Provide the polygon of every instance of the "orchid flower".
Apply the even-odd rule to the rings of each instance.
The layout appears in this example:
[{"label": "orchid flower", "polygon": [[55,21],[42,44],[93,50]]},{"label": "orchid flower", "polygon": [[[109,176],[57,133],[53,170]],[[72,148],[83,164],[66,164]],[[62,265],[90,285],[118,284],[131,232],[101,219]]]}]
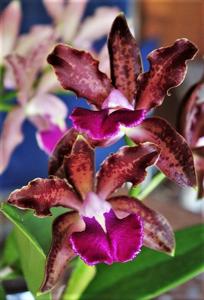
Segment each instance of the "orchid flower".
[{"label": "orchid flower", "polygon": [[11,54],[6,57],[6,61],[10,66],[16,82],[16,87],[18,92],[17,99],[18,104],[13,107],[11,111],[7,115],[1,132],[0,141],[0,147],[1,151],[0,156],[0,174],[6,169],[11,156],[16,147],[22,142],[23,138],[22,127],[23,123],[27,118],[37,129],[37,139],[44,150],[49,153],[53,148],[59,139],[66,130],[66,124],[65,119],[68,113],[66,105],[57,97],[49,93],[45,88],[45,86],[43,91],[40,87],[32,87],[37,78],[39,72],[50,48],[52,47],[55,40],[55,35],[52,28],[38,27],[39,38],[37,44],[24,56],[17,54]]},{"label": "orchid flower", "polygon": [[198,83],[196,84],[189,90],[181,104],[179,118],[179,128],[182,135],[184,136],[192,150],[194,155],[195,165],[197,175],[198,183],[198,198],[204,198],[204,81],[203,79]]},{"label": "orchid flower", "polygon": [[192,59],[197,51],[196,47],[192,43],[186,39],[179,39],[172,46],[155,50],[149,54],[150,68],[149,72],[142,73],[142,67],[139,49],[134,38],[129,30],[124,15],[120,14],[116,18],[112,26],[108,41],[108,46],[110,58],[111,72],[111,80],[103,73],[98,68],[99,64],[90,54],[84,51],[80,51],[69,46],[61,44],[56,46],[54,50],[48,57],[48,62],[53,66],[57,76],[63,88],[75,92],[78,96],[86,99],[88,103],[95,107],[94,110],[90,110],[82,108],[76,108],[71,116],[75,129],[86,135],[100,145],[110,145],[120,138],[125,134],[137,144],[148,142],[153,143],[158,146],[161,152],[158,160],[156,164],[161,171],[172,180],[181,185],[187,185],[194,186],[196,182],[192,154],[184,138],[175,131],[167,121],[161,118],[153,117],[148,118],[147,115],[150,110],[155,107],[162,104],[165,96],[171,88],[180,85],[184,79],[186,72],[186,60]]},{"label": "orchid flower", "polygon": [[[157,161],[159,153],[159,148],[152,144],[141,145],[132,147],[127,146],[120,148],[118,152],[109,156],[102,164],[94,181],[94,150],[86,140],[73,129],[68,130],[69,136],[66,141],[62,140],[58,143],[50,160],[49,174],[54,175],[47,179],[38,178],[32,181],[27,185],[11,193],[8,200],[10,204],[22,209],[33,209],[37,217],[43,217],[51,215],[50,209],[59,205],[72,210],[57,217],[53,224],[53,237],[51,247],[47,259],[44,282],[41,287],[41,292],[53,288],[69,261],[78,255],[87,265],[94,265],[100,263],[111,264],[115,262],[126,262],[134,259],[140,252],[142,245],[172,255],[174,251],[174,236],[170,225],[164,217],[146,206],[138,200],[125,195],[113,194],[117,189],[127,182],[131,182],[136,185],[143,181],[146,174],[145,169]],[[61,174],[59,178],[56,174]]]}]

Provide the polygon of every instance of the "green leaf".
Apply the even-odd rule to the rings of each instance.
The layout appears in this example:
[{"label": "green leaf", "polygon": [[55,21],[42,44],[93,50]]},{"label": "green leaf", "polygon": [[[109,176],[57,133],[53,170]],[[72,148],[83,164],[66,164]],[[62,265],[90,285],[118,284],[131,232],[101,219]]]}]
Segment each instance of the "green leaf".
[{"label": "green leaf", "polygon": [[51,294],[49,293],[38,296],[36,296],[44,276],[44,268],[46,256],[51,240],[51,228],[52,222],[54,217],[50,217],[45,219],[39,219],[33,216],[31,212],[25,212],[21,211],[16,208],[5,203],[1,205],[1,210],[6,217],[14,224],[14,229],[16,241],[20,257],[21,265],[27,284],[29,289],[33,294],[38,299],[46,300],[51,299]]},{"label": "green leaf", "polygon": [[68,282],[68,284],[63,294],[62,300],[76,300],[80,299],[81,295],[88,285],[93,279],[96,273],[96,269],[95,266],[89,266],[85,264],[82,260],[78,259],[75,267]]},{"label": "green leaf", "polygon": [[104,265],[99,265],[97,268],[97,272],[95,278],[91,283],[80,300],[91,299],[98,299],[102,300],[107,299],[115,299],[138,300],[153,299],[159,295],[189,280],[204,271],[204,225],[197,225],[192,227],[181,230],[176,233],[176,239],[177,245],[175,257],[170,257],[166,255],[146,248],[142,249],[141,254],[132,262],[121,264],[114,264],[110,266]]},{"label": "green leaf", "polygon": [[12,232],[7,236],[3,249],[1,258],[0,265],[1,268],[7,266],[9,266],[16,270],[19,270],[20,272],[20,263],[19,254],[17,250],[15,236],[14,231],[10,231]]},{"label": "green leaf", "polygon": [[7,92],[2,96],[1,101],[4,102],[9,101],[13,101],[17,96],[17,92],[15,91],[9,91],[11,92]]},{"label": "green leaf", "polygon": [[14,106],[13,104],[1,103],[0,104],[0,112],[7,112],[11,111]]},{"label": "green leaf", "polygon": [[0,284],[0,299],[2,300],[6,300],[6,297],[5,292],[1,283]]}]

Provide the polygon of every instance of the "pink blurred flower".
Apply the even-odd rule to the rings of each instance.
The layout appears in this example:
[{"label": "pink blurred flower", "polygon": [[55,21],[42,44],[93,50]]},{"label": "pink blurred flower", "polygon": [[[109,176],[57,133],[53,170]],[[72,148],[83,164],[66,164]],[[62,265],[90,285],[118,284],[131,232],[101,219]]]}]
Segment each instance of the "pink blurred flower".
[{"label": "pink blurred flower", "polygon": [[[37,141],[41,140],[40,147],[48,153],[50,153],[54,144],[58,141],[58,135],[56,135],[56,131],[61,132],[60,138],[66,129],[66,124],[65,120],[68,112],[66,105],[57,96],[50,94],[49,90],[50,86],[49,85],[40,86],[34,87],[34,83],[35,83],[39,73],[42,69],[42,66],[46,59],[47,54],[52,47],[57,37],[51,27],[37,27],[32,29],[30,33],[24,37],[22,42],[25,46],[25,48],[22,47],[21,51],[25,51],[24,55],[14,54],[10,54],[5,58],[7,63],[10,68],[14,78],[17,91],[17,100],[18,104],[8,113],[4,122],[0,137],[0,174],[6,169],[11,156],[16,147],[23,141],[22,126],[26,118],[37,128]],[[43,135],[49,133],[52,143],[48,143],[47,139],[43,139]],[[18,47],[20,48],[20,43]]]}]

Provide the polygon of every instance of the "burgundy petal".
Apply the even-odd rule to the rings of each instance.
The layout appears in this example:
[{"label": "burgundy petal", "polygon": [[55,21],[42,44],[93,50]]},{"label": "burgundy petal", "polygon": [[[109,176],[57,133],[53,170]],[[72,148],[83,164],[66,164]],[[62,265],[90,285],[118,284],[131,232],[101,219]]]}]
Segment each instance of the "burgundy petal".
[{"label": "burgundy petal", "polygon": [[45,277],[40,289],[43,292],[52,289],[56,283],[63,274],[68,262],[76,256],[73,250],[69,241],[69,238],[73,231],[80,231],[84,229],[82,222],[80,222],[80,218],[78,213],[73,212],[69,212],[59,216],[54,222],[53,225],[52,236],[53,234],[52,244],[47,259],[45,271]]},{"label": "burgundy petal", "polygon": [[109,109],[105,109],[98,111],[92,111],[87,109],[81,108],[76,108],[70,117],[76,130],[85,133],[92,139],[98,140],[102,140],[113,137],[120,133],[120,125],[128,127],[132,127],[138,124],[144,119],[145,115],[145,111],[141,110],[134,110],[136,111],[125,109],[120,109],[115,111],[111,113]]},{"label": "burgundy petal", "polygon": [[188,143],[191,147],[195,147],[198,140],[201,136],[204,136],[204,81],[202,81],[192,87],[187,93],[182,102],[180,108],[180,112],[178,116],[179,128],[180,133],[185,137]]},{"label": "burgundy petal", "polygon": [[155,117],[144,120],[140,125],[136,127],[128,130],[127,135],[131,139],[136,143],[140,143],[149,142],[155,143],[160,149],[161,153],[158,160],[156,164],[161,171],[168,177],[172,180],[179,184],[183,186],[187,185],[192,186],[196,186],[196,181],[193,158],[192,153],[184,138],[179,134],[175,130],[168,122],[161,118]]},{"label": "burgundy petal", "polygon": [[[65,156],[69,156],[71,152],[71,150],[75,140],[76,140],[78,133],[75,129],[72,128],[67,131],[67,132],[61,139],[57,144],[54,149],[52,154],[49,160],[49,165],[48,169],[49,175],[55,175],[59,176],[59,172],[61,176],[62,175],[62,177],[65,177],[64,170],[62,166],[63,162]],[[61,173],[62,170],[62,174]]]},{"label": "burgundy petal", "polygon": [[88,143],[83,137],[79,135],[76,140],[72,148],[71,154],[67,157],[65,157],[64,164],[65,173],[68,180],[76,190],[80,194],[83,199],[86,197],[87,193],[93,190],[94,186],[94,170],[95,172],[94,163],[94,151]]},{"label": "burgundy petal", "polygon": [[94,217],[92,218],[85,217],[83,218],[86,224],[86,229],[82,232],[72,233],[70,240],[75,253],[79,255],[87,264],[92,265],[99,263],[111,264],[115,262],[125,262],[134,259],[140,251],[142,245],[143,237],[143,228],[142,223],[139,217],[135,214],[130,214],[129,216],[119,220],[111,209],[110,212],[104,214],[105,217],[106,233],[103,229],[95,219]]},{"label": "burgundy petal", "polygon": [[197,52],[197,48],[189,40],[182,38],[184,39],[178,39],[172,46],[160,48],[151,52],[148,57],[150,64],[150,71],[140,75],[138,79],[138,83],[139,89],[136,96],[136,109],[150,109],[156,106],[161,105],[166,95],[170,89],[179,85],[183,82],[187,71],[186,61],[193,58]]},{"label": "burgundy petal", "polygon": [[175,249],[175,245],[174,234],[172,229],[170,225],[164,216],[153,210],[144,205],[141,201],[137,200],[137,199],[124,196],[120,196],[118,197],[114,197],[109,199],[110,203],[112,204],[113,208],[116,212],[120,211],[128,213],[134,213],[140,216],[143,221],[144,227],[144,245],[155,250],[165,252],[169,254],[173,254]]},{"label": "burgundy petal", "polygon": [[122,92],[126,97],[130,103],[134,103],[137,87],[137,79],[138,75],[142,72],[142,67],[140,53],[139,49],[136,42],[129,29],[125,18],[123,14],[119,14],[114,21],[111,29],[108,41],[108,46],[110,58],[111,68],[111,76],[114,86]]},{"label": "burgundy petal", "polygon": [[51,215],[50,208],[57,206],[61,206],[69,208],[79,209],[81,204],[80,200],[73,190],[72,187],[67,184],[65,180],[57,178],[47,179],[38,178],[31,181],[25,186],[12,192],[9,196],[8,201],[10,204],[22,209],[34,209],[36,215],[40,217],[47,216]]},{"label": "burgundy petal", "polygon": [[156,159],[158,158],[159,152],[158,148],[154,145],[150,144],[133,147],[123,147],[116,153],[109,156],[103,163],[97,175],[97,193],[100,197],[104,199],[108,196],[118,188],[122,186],[126,182],[131,182],[136,185],[143,181],[145,177],[146,173],[145,169],[149,166],[155,163]]},{"label": "burgundy petal", "polygon": [[84,51],[80,51],[66,45],[61,44],[56,46],[54,50],[48,57],[48,61],[54,68],[57,76],[60,82],[64,89],[70,90],[76,93],[78,97],[82,97],[87,99],[90,103],[95,105],[96,107],[100,108],[103,102],[110,92],[112,87],[110,81],[106,75],[99,70],[98,65],[98,61],[93,58],[90,54]]}]

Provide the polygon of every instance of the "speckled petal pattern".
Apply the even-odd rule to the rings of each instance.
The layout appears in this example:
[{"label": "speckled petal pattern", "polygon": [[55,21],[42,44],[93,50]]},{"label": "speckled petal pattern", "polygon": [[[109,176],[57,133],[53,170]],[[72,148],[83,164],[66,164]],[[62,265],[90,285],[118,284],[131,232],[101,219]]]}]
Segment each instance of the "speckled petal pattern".
[{"label": "speckled petal pattern", "polygon": [[100,108],[103,102],[110,92],[112,87],[111,83],[107,76],[99,70],[98,65],[98,61],[93,58],[88,52],[82,51],[77,50],[67,45],[60,44],[56,46],[52,53],[48,57],[48,61],[54,68],[57,76],[61,84],[64,89],[70,90],[76,93],[78,97],[86,98],[89,103],[93,104],[97,107]]},{"label": "speckled petal pattern", "polygon": [[193,58],[197,51],[197,47],[184,37],[183,39],[178,39],[172,46],[159,48],[153,51],[148,55],[148,59],[150,63],[150,71],[142,74],[138,78],[138,84],[139,88],[136,97],[136,109],[150,109],[156,106],[161,105],[165,97],[168,93],[170,89],[179,85],[183,82],[187,71],[186,61]]},{"label": "speckled petal pattern", "polygon": [[80,200],[73,190],[64,179],[60,179],[56,177],[56,178],[47,179],[39,178],[35,179],[31,181],[25,186],[12,192],[8,199],[8,203],[9,203],[19,208],[24,209],[34,209],[36,216],[42,217],[51,215],[50,208],[57,206],[62,206],[70,208],[78,209],[81,204]]},{"label": "speckled petal pattern", "polygon": [[138,75],[142,72],[142,67],[139,47],[138,46],[128,27],[126,20],[123,14],[119,14],[114,21],[109,35],[108,44],[109,53],[111,66],[111,78],[113,83],[115,87],[121,91],[129,101],[132,105],[134,103],[137,86],[137,79]]},{"label": "speckled petal pattern", "polygon": [[143,181],[146,175],[146,168],[154,164],[158,157],[159,153],[159,149],[154,145],[150,144],[133,147],[123,147],[116,153],[109,156],[103,163],[97,175],[97,192],[100,197],[104,199],[117,189],[127,182],[131,182],[136,185]]},{"label": "speckled petal pattern", "polygon": [[58,280],[62,276],[67,265],[69,261],[75,257],[76,255],[73,250],[69,241],[69,238],[73,231],[79,231],[84,230],[84,223],[80,219],[79,214],[74,212],[70,212],[59,216],[60,217],[56,218],[53,224],[52,233],[53,237],[52,242],[48,256],[46,264],[44,280],[41,286],[40,291],[44,292],[53,288]]},{"label": "speckled petal pattern", "polygon": [[66,176],[68,180],[76,190],[80,194],[83,200],[86,197],[87,193],[94,189],[94,174],[95,170],[94,165],[94,151],[88,143],[83,137],[79,135],[73,145],[72,150],[70,155],[64,159],[64,167]]},{"label": "speckled petal pattern", "polygon": [[129,129],[127,135],[136,143],[151,142],[155,144],[160,148],[161,152],[158,160],[156,164],[159,169],[170,179],[183,186],[196,186],[196,178],[195,174],[193,158],[192,153],[188,145],[185,140],[168,122],[161,118],[156,117],[152,117],[145,120],[139,125],[133,129]]}]

